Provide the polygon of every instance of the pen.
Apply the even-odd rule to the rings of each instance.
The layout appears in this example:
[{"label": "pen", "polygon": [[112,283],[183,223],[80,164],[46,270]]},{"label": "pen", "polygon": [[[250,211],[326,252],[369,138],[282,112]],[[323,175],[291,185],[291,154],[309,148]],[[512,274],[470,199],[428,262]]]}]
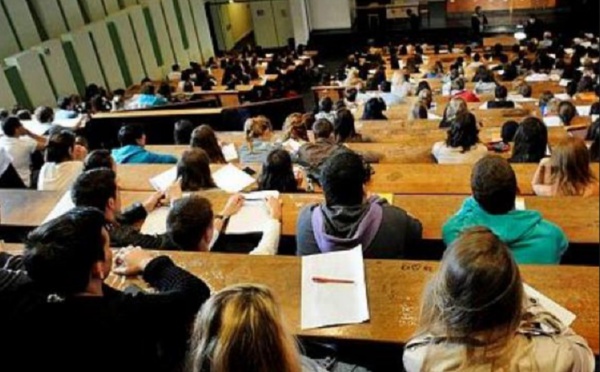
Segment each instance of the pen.
[{"label": "pen", "polygon": [[335,284],[352,284],[356,283],[352,280],[340,279],[329,278],[319,277],[312,277],[312,281],[315,283],[324,284],[330,284],[328,283]]}]

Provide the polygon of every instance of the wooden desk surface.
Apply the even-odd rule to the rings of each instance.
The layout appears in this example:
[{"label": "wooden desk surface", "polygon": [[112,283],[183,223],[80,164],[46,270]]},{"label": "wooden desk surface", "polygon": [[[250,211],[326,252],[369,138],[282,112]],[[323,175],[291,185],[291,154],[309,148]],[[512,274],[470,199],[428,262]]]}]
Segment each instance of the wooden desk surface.
[{"label": "wooden desk surface", "polygon": [[224,108],[203,108],[201,109],[170,110],[160,110],[152,111],[148,110],[136,111],[125,111],[106,113],[102,113],[94,114],[93,118],[103,119],[112,118],[140,118],[153,116],[154,117],[164,117],[182,115],[209,115],[220,114]]},{"label": "wooden desk surface", "polygon": [[[600,242],[599,201],[597,197],[588,199],[571,197],[553,198],[525,197],[526,208],[539,211],[543,217],[561,226],[571,243],[587,243],[596,244]],[[423,226],[423,238],[427,240],[441,240],[442,234],[442,227],[447,220],[459,210],[466,196],[462,195],[394,195],[394,205],[402,208],[420,220]],[[296,236],[296,224],[300,210],[306,205],[318,203],[323,200],[323,196],[319,194],[282,194],[283,218],[282,235],[291,236]],[[211,190],[198,193],[209,199],[217,211],[224,207],[229,195],[219,190]],[[138,201],[143,201],[152,194],[149,192],[121,192],[122,204],[126,206]]]},{"label": "wooden desk surface", "polygon": [[32,227],[39,226],[54,207],[62,196],[61,192],[28,190],[16,190],[2,189],[0,192],[0,220],[2,225],[7,226],[15,226]]}]

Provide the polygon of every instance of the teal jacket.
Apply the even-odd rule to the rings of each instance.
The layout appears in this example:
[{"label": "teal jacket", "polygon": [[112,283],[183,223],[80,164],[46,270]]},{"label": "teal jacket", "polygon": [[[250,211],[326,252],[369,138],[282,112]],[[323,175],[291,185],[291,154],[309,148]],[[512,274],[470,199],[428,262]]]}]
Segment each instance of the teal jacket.
[{"label": "teal jacket", "polygon": [[503,242],[507,244],[519,264],[559,264],[562,256],[568,247],[568,241],[563,231],[556,225],[542,218],[540,212],[529,210],[514,210],[502,215],[492,215],[483,210],[473,197],[469,197],[464,202],[460,210],[446,222],[443,228],[443,240],[447,246],[457,239],[461,232],[469,227],[484,226],[492,230]]},{"label": "teal jacket", "polygon": [[116,163],[121,164],[142,164],[165,163],[177,163],[177,159],[173,155],[152,153],[146,150],[143,147],[134,145],[129,145],[116,149],[112,150],[112,155]]}]

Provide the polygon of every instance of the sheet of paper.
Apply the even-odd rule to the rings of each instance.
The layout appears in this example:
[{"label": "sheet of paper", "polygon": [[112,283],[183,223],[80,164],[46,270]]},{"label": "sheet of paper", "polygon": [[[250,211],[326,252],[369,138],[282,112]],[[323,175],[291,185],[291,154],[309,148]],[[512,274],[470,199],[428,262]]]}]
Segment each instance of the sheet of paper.
[{"label": "sheet of paper", "polygon": [[565,93],[558,93],[560,94],[555,94],[555,98],[562,101],[570,101],[572,97]]},{"label": "sheet of paper", "polygon": [[588,116],[590,115],[591,107],[592,106],[576,106],[577,111],[580,116]]},{"label": "sheet of paper", "polygon": [[428,113],[427,120],[441,120],[442,118],[442,117],[433,113],[429,112]]},{"label": "sheet of paper", "polygon": [[535,102],[537,102],[538,101],[534,98],[528,98],[524,97],[521,95],[508,95],[507,100],[520,103]]},{"label": "sheet of paper", "polygon": [[289,139],[281,144],[286,149],[292,150],[290,151],[292,152],[297,152],[300,148],[302,145],[301,143],[293,139]]},{"label": "sheet of paper", "polygon": [[213,178],[217,186],[224,191],[231,193],[236,193],[241,191],[256,182],[255,179],[235,166],[228,163],[213,174]]},{"label": "sheet of paper", "polygon": [[535,299],[540,303],[542,307],[555,316],[566,326],[569,327],[573,322],[577,318],[575,314],[565,308],[527,284],[524,284],[524,290],[527,296],[531,298]]},{"label": "sheet of paper", "polygon": [[227,234],[236,235],[247,234],[251,233],[262,232],[264,226],[270,218],[267,209],[265,201],[267,196],[279,197],[279,193],[275,191],[262,191],[243,195],[245,199],[243,206],[240,211],[231,217],[228,222],[226,232]]},{"label": "sheet of paper", "polygon": [[21,120],[21,122],[26,129],[39,136],[45,135],[48,130],[49,130],[51,126],[46,124],[42,124],[34,120]]},{"label": "sheet of paper", "polygon": [[71,129],[75,128],[82,119],[82,118],[81,114],[75,118],[71,119],[68,119],[54,120],[54,124],[68,128],[72,128]]},{"label": "sheet of paper", "polygon": [[[301,307],[301,329],[307,329],[335,325],[361,323],[370,319],[366,288],[364,267],[362,251],[362,246],[350,250],[306,256],[302,257],[302,284]],[[336,281],[349,281],[344,284]]]},{"label": "sheet of paper", "polygon": [[515,209],[521,211],[526,210],[525,199],[522,197],[517,197],[515,201]]},{"label": "sheet of paper", "polygon": [[543,120],[546,126],[549,127],[558,127],[562,126],[562,123],[559,117],[557,116],[551,116],[547,117],[544,117]]},{"label": "sheet of paper", "polygon": [[567,79],[561,79],[559,82],[559,86],[564,87],[565,87],[573,80]]},{"label": "sheet of paper", "polygon": [[45,223],[56,218],[61,216],[75,207],[71,197],[71,192],[69,189],[62,197],[45,219],[42,223]]},{"label": "sheet of paper", "polygon": [[166,233],[167,229],[166,222],[170,207],[160,207],[151,212],[146,218],[142,226],[140,231],[144,234],[153,235],[157,235]]},{"label": "sheet of paper", "polygon": [[157,191],[162,191],[162,192],[166,191],[168,187],[176,181],[177,175],[177,169],[178,168],[174,167],[150,179],[149,181],[153,188]]},{"label": "sheet of paper", "polygon": [[234,144],[232,143],[230,144],[224,145],[222,148],[222,152],[226,161],[229,162],[233,161],[238,159],[238,154]]}]

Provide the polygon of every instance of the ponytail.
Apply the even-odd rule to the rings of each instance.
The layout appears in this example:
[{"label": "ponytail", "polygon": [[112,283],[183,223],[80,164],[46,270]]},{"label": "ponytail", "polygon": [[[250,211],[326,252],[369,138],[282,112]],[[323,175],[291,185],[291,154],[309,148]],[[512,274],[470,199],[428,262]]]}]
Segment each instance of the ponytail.
[{"label": "ponytail", "polygon": [[263,116],[258,116],[256,117],[247,119],[244,126],[245,133],[246,137],[246,141],[249,149],[252,154],[253,151],[253,140],[261,136],[268,131],[272,131],[272,126],[270,121],[267,117]]}]

